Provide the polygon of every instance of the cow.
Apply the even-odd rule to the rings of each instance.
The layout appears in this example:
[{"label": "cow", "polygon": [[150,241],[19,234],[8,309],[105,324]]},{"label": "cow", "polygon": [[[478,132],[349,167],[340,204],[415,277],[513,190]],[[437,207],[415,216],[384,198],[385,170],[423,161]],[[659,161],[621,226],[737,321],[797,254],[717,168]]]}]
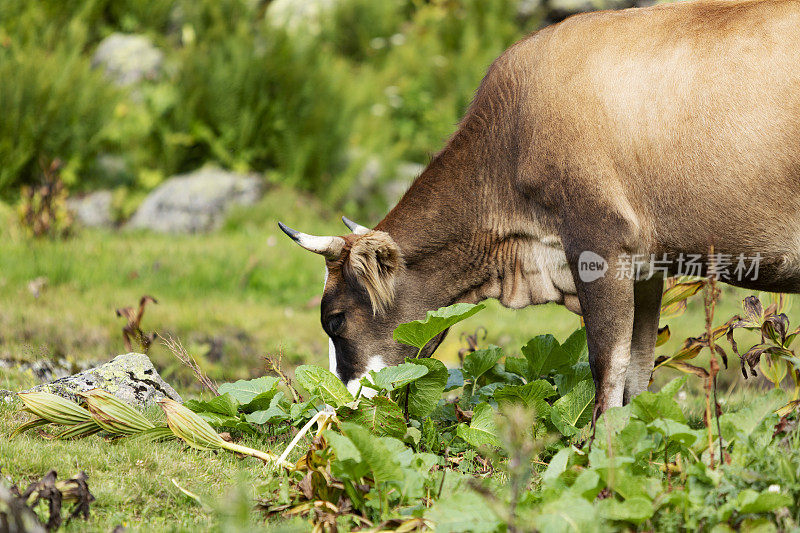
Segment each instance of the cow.
[{"label": "cow", "polygon": [[[353,391],[367,371],[401,363],[416,350],[392,340],[396,325],[424,317],[426,311],[455,303],[496,299],[510,309],[556,301],[582,316],[586,326],[589,360],[595,388],[595,416],[609,408],[622,405],[647,388],[652,372],[664,277],[678,275],[689,257],[700,265],[695,275],[718,275],[722,281],[750,289],[777,292],[800,292],[800,0],[702,0],[574,16],[522,39],[502,54],[489,68],[458,128],[384,219],[373,230],[344,219],[352,233],[342,236],[314,236],[280,227],[301,246],[326,258],[326,281],[321,302],[321,324],[330,339],[330,367]],[[738,258],[752,262],[736,276],[717,262]],[[444,337],[444,332],[426,346],[421,355],[430,356]]]}]

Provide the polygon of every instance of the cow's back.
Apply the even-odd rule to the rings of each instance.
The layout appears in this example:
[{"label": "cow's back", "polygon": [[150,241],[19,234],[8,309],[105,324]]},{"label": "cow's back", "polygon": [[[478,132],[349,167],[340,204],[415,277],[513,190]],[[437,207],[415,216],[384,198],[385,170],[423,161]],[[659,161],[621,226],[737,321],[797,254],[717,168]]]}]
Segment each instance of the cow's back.
[{"label": "cow's back", "polygon": [[[800,248],[800,56],[800,1],[790,0],[691,2],[573,17],[522,42],[510,50],[504,64],[515,65],[526,91],[521,108],[527,119],[519,133],[531,142],[520,175],[535,188],[538,180],[561,180],[568,198],[584,191],[607,190],[626,210],[631,210],[653,250],[688,250],[703,247],[713,240],[725,249],[753,249],[784,254]],[[774,238],[775,224],[792,228],[789,237],[778,243]]]}]

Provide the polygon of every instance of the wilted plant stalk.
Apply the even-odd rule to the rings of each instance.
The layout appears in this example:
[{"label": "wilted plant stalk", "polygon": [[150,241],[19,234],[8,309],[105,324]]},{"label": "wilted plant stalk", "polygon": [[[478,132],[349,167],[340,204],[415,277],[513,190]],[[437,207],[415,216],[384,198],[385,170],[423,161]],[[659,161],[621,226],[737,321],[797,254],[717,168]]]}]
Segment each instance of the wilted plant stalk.
[{"label": "wilted plant stalk", "polygon": [[717,348],[715,344],[712,329],[716,302],[719,295],[719,290],[716,285],[716,277],[710,273],[716,271],[713,257],[714,249],[712,244],[709,249],[710,270],[704,289],[704,305],[706,332],[710,354],[709,367],[709,373],[705,380],[706,402],[706,415],[710,460],[710,465],[713,469],[715,465],[713,443],[713,436],[711,428],[711,420],[712,414],[711,397],[713,393],[713,415],[716,421],[720,452],[720,462],[723,457],[723,449],[717,397],[716,377],[720,369],[716,354]]},{"label": "wilted plant stalk", "polygon": [[88,408],[97,424],[108,432],[119,435],[132,435],[156,428],[154,424],[134,408],[106,391],[101,389],[93,389],[81,394],[86,400]]},{"label": "wilted plant stalk", "polygon": [[294,470],[294,465],[286,461],[280,460],[273,454],[250,448],[225,441],[206,421],[186,407],[170,399],[163,399],[159,403],[164,411],[169,428],[180,438],[192,447],[203,450],[214,450],[223,449],[257,458],[270,465],[278,465],[290,470]]},{"label": "wilted plant stalk", "polygon": [[267,365],[267,369],[276,373],[285,384],[290,391],[293,397],[295,403],[299,403],[301,400],[298,392],[293,385],[291,380],[282,368],[282,348],[279,348],[277,362],[268,356],[263,356]]},{"label": "wilted plant stalk", "polygon": [[194,374],[199,383],[208,390],[215,396],[219,396],[218,389],[214,381],[209,378],[202,370],[196,360],[186,350],[179,339],[175,339],[168,334],[166,338],[161,335],[161,342],[181,363],[189,368]]},{"label": "wilted plant stalk", "polygon": [[131,307],[122,308],[116,310],[116,315],[124,318],[129,322],[123,327],[122,332],[126,350],[132,351],[131,338],[135,339],[142,349],[143,353],[147,354],[153,341],[158,335],[154,332],[146,334],[141,330],[140,326],[147,303],[151,302],[157,304],[157,300],[149,295],[143,295],[140,300],[138,310]]}]

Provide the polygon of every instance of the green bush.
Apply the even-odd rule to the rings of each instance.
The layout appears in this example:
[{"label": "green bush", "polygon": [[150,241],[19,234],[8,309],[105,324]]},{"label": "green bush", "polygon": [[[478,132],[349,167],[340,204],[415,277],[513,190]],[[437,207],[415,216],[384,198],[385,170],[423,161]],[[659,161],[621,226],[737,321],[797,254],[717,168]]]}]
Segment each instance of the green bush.
[{"label": "green bush", "polygon": [[338,166],[349,131],[346,117],[349,105],[344,100],[337,77],[336,61],[321,57],[312,49],[296,46],[279,30],[260,23],[254,29],[247,19],[238,22],[224,38],[201,37],[180,51],[180,67],[175,80],[179,93],[178,101],[164,118],[173,131],[188,133],[191,140],[184,149],[180,167],[187,168],[196,166],[205,160],[213,159],[230,168],[263,170],[275,169],[289,181],[306,189],[320,191],[331,179]]},{"label": "green bush", "polygon": [[104,133],[111,123],[121,95],[118,91],[103,80],[98,72],[92,71],[88,60],[72,43],[66,42],[53,50],[47,50],[28,45],[19,46],[12,42],[9,46],[0,47],[0,79],[7,80],[0,85],[0,108],[4,111],[0,124],[0,193],[7,194],[19,184],[34,182],[41,173],[40,166],[60,157],[66,163],[62,175],[68,185],[72,185],[87,168],[104,144]]},{"label": "green bush", "polygon": [[[67,163],[62,175],[73,190],[122,187],[131,194],[149,190],[170,174],[189,171],[210,161],[231,169],[265,172],[276,179],[315,193],[336,204],[345,204],[364,165],[377,159],[381,166],[371,188],[394,179],[396,165],[404,160],[424,164],[453,131],[492,59],[539,20],[520,23],[514,0],[392,1],[341,0],[314,16],[297,15],[285,29],[269,10],[272,4],[242,0],[86,0],[26,2],[22,0],[0,2],[0,75],[15,81],[0,88],[0,103],[5,114],[0,153],[6,163],[0,171],[0,195],[15,197],[18,185],[35,182],[38,159],[59,157]],[[91,57],[100,41],[113,32],[145,34],[166,54],[161,77],[122,91],[90,68]],[[387,198],[369,191],[347,208],[383,212]],[[116,155],[123,168],[111,173],[98,154]]]}]

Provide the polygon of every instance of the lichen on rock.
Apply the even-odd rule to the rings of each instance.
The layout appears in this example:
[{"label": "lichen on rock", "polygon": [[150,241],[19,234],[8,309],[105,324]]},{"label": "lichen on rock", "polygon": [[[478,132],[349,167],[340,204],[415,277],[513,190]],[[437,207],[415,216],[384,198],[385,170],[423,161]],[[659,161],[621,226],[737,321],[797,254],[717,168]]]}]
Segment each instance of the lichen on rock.
[{"label": "lichen on rock", "polygon": [[113,394],[120,399],[132,405],[143,407],[151,406],[160,399],[167,398],[182,402],[178,393],[160,377],[149,358],[145,354],[129,353],[118,356],[109,362],[71,376],[64,377],[48,383],[31,388],[27,391],[46,391],[75,401],[79,399],[78,393],[97,388],[103,389]]}]

